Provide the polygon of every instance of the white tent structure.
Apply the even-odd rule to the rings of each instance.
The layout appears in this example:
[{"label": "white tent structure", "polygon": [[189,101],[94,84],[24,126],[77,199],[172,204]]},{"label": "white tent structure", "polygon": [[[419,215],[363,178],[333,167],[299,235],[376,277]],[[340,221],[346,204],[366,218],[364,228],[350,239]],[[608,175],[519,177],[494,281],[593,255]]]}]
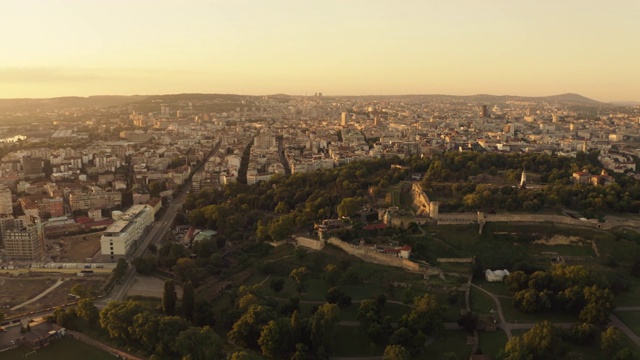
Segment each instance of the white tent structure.
[{"label": "white tent structure", "polygon": [[488,269],[485,272],[485,277],[487,281],[492,282],[496,282],[503,281],[505,277],[509,275],[509,271],[505,269],[506,270],[497,270],[493,271]]}]

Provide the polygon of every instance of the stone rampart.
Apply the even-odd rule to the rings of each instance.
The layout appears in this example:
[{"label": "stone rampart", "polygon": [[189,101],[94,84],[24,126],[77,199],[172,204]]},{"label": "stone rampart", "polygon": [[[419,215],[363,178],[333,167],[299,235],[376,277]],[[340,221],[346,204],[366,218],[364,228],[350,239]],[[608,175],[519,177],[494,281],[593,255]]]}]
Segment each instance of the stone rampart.
[{"label": "stone rampart", "polygon": [[430,211],[430,200],[422,188],[418,183],[414,182],[412,185],[411,190],[412,204],[416,215],[428,216]]},{"label": "stone rampart", "polygon": [[327,243],[331,244],[338,247],[344,251],[361,259],[367,262],[374,263],[382,265],[398,267],[411,271],[419,272],[420,268],[419,264],[407,259],[391,255],[379,253],[372,248],[351,244],[334,237],[328,239]]},{"label": "stone rampart", "polygon": [[324,241],[323,241],[316,239],[309,238],[298,236],[297,235],[294,239],[296,240],[297,245],[305,247],[314,250],[321,250],[325,246]]},{"label": "stone rampart", "polygon": [[429,218],[423,217],[398,216],[392,216],[390,225],[395,227],[399,227],[405,229],[407,228],[409,224],[413,222],[419,225],[422,225],[433,222]]},{"label": "stone rampart", "polygon": [[478,219],[477,213],[440,213],[437,220],[437,225],[450,225],[452,224],[457,225],[470,224],[477,223]]},{"label": "stone rampart", "polygon": [[594,228],[599,228],[602,224],[595,222],[582,220],[563,215],[545,214],[485,214],[485,218],[486,222],[551,222],[555,223]]}]

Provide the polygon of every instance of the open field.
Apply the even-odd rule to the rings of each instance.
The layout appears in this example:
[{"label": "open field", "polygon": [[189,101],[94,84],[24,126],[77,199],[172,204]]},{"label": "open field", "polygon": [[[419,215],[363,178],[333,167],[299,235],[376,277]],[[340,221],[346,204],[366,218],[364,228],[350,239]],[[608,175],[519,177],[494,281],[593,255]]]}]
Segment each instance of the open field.
[{"label": "open field", "polygon": [[113,360],[115,356],[101,350],[88,345],[69,337],[65,337],[54,341],[47,347],[39,349],[34,352],[31,348],[21,347],[1,353],[2,360],[21,360],[25,359],[36,360],[78,359],[105,360]]},{"label": "open field", "polygon": [[350,357],[357,356],[380,356],[384,351],[384,347],[380,344],[373,343],[364,333],[361,327],[356,327],[336,326],[333,334],[332,345],[332,352],[334,356]]},{"label": "open field", "polygon": [[[66,276],[64,282],[52,291],[41,298],[33,302],[13,311],[5,308],[5,315],[20,314],[66,304],[77,300],[75,297],[70,295],[70,289],[77,284],[81,284],[86,288],[92,288],[97,289],[105,278],[101,276],[86,277],[84,278]],[[12,299],[19,299],[22,301],[11,300],[5,303],[0,303],[10,305],[11,307],[22,303],[36,296],[47,289],[57,281],[59,277],[52,277],[47,277],[35,278],[35,284],[25,285],[22,289],[25,291],[0,292],[0,300],[2,297],[11,299],[14,295],[18,295]],[[28,293],[29,296],[20,295]]]},{"label": "open field", "polygon": [[495,357],[498,352],[503,349],[507,341],[506,335],[503,331],[499,330],[495,332],[479,332],[479,349],[485,354]]},{"label": "open field", "polygon": [[18,277],[0,277],[0,288],[5,289],[11,289],[11,291],[0,291],[0,308],[3,308],[7,306],[12,307],[28,300],[36,296],[57,282],[58,276],[47,276],[47,277],[27,275],[22,275]]},{"label": "open field", "polygon": [[466,331],[460,330],[443,330],[438,336],[433,343],[429,345],[427,349],[428,359],[438,360],[445,359],[445,353],[455,353],[458,359],[468,359],[471,354],[471,346],[466,345],[467,336],[469,335]]},{"label": "open field", "polygon": [[616,316],[628,327],[638,336],[640,336],[640,311],[617,311]]},{"label": "open field", "polygon": [[490,314],[491,310],[496,311],[497,306],[491,298],[486,294],[480,290],[473,287],[471,287],[470,292],[470,303],[472,312],[478,314]]}]

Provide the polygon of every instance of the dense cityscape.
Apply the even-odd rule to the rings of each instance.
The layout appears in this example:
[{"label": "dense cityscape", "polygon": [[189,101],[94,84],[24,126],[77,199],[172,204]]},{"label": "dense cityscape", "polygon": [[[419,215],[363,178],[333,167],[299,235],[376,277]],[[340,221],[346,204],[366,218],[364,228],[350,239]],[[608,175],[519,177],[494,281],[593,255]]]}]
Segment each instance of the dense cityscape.
[{"label": "dense cityscape", "polygon": [[247,0],[20,0],[0,4],[0,326],[0,360],[114,359],[158,360],[640,360],[640,81],[640,50],[635,44],[640,1],[632,0],[533,1]]},{"label": "dense cityscape", "polygon": [[[629,211],[640,212],[637,170],[640,108],[602,103],[573,94],[536,98],[509,96],[398,96],[332,97],[317,93],[310,96],[256,96],[188,94],[139,97],[64,98],[48,100],[3,100],[1,210],[3,284],[25,287],[19,278],[26,276],[32,286],[1,296],[4,318],[0,346],[38,349],[61,335],[72,334],[77,339],[106,330],[110,341],[96,346],[128,359],[148,355],[164,358],[237,359],[270,358],[331,358],[335,353],[374,356],[383,351],[385,359],[419,358],[430,352],[428,344],[442,338],[442,331],[473,331],[468,350],[474,355],[510,359],[521,351],[541,351],[542,357],[579,354],[566,350],[514,350],[511,340],[502,351],[478,341],[478,330],[503,331],[510,340],[519,329],[549,330],[551,323],[522,323],[487,309],[479,309],[474,295],[460,318],[447,314],[461,306],[458,299],[480,284],[506,280],[506,288],[489,288],[513,296],[516,312],[545,314],[569,300],[551,298],[547,309],[539,289],[527,290],[526,279],[544,271],[550,253],[554,278],[557,271],[580,272],[581,284],[596,286],[594,304],[612,303],[613,293],[629,297],[636,280],[616,280],[615,272],[603,283],[588,268],[599,261],[634,274],[639,264],[635,246],[623,258],[608,252],[605,238],[588,234],[598,228],[631,241],[627,231],[640,223]],[[238,333],[243,311],[274,311],[248,307],[247,302],[288,301],[281,313],[308,316],[300,301],[318,300],[314,293],[329,286],[328,306],[312,309],[299,332],[311,331],[309,342],[276,324],[271,331],[291,333],[300,343],[266,342],[264,325],[256,325],[256,335]],[[150,340],[114,330],[109,314],[124,311],[123,306],[148,315],[147,321],[172,321],[179,341]],[[336,313],[359,305],[356,319],[371,340],[390,344],[385,348],[343,350],[334,332],[351,327],[350,316]],[[544,249],[503,249],[501,255],[488,255],[477,245],[462,245],[450,238],[476,236],[488,245],[504,235],[516,242],[541,241]],[[575,328],[578,343],[593,337],[611,314],[612,304],[590,310],[577,307],[582,324]],[[377,281],[347,258],[346,253],[374,266],[399,268]],[[218,315],[215,304],[228,301],[226,293],[236,298],[235,315]],[[289,270],[266,266],[275,255],[296,258]],[[397,307],[390,314],[413,310],[399,325],[390,325],[385,303]],[[458,291],[445,290],[458,282],[451,274],[479,279]],[[358,295],[362,286],[382,289],[373,303]],[[210,344],[201,352],[183,341],[195,335]],[[436,358],[461,358],[454,348],[445,348]],[[619,345],[610,345],[617,356],[638,356]],[[317,334],[315,321],[334,324]],[[291,286],[291,298],[278,298],[279,292]],[[142,345],[121,347],[120,342],[142,341]],[[39,120],[24,127],[21,119],[32,117]],[[274,297],[259,288],[267,281]],[[347,266],[345,275],[334,274],[338,266]],[[155,301],[161,301],[160,314],[154,315]],[[621,343],[622,333],[606,334]],[[393,288],[410,286],[400,296]],[[630,330],[617,320],[614,329]],[[448,306],[439,302],[448,291]],[[591,243],[589,250],[570,250]],[[450,249],[434,245],[443,239]],[[530,290],[538,300],[525,300]],[[228,346],[219,340],[227,332]],[[555,241],[566,247],[558,253]],[[176,287],[182,295],[178,308]],[[567,199],[561,192],[574,191]],[[407,341],[398,338],[406,330]]]}]

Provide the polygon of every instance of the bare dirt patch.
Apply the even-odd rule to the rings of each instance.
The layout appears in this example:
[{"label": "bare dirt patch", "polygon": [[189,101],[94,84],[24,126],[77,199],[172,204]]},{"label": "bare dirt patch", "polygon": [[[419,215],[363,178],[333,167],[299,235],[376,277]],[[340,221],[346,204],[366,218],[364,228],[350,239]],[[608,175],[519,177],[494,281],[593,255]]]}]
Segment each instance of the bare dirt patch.
[{"label": "bare dirt patch", "polygon": [[[84,278],[77,278],[73,276],[57,274],[27,274],[17,277],[12,277],[0,276],[0,307],[6,315],[11,315],[40,310],[62,305],[70,301],[76,301],[75,297],[69,295],[71,288],[77,284],[82,284],[86,287],[94,287],[96,290],[104,280],[106,276],[95,276]],[[56,283],[61,277],[65,278],[65,282],[49,293],[36,301],[13,311],[8,310],[12,307],[25,302],[35,297]]]},{"label": "bare dirt patch", "polygon": [[19,277],[0,277],[0,283],[3,283],[0,287],[0,308],[9,308],[22,303],[36,296],[54,284],[59,277],[54,275],[44,277],[42,276],[34,276],[22,275]]},{"label": "bare dirt patch", "polygon": [[546,238],[534,241],[535,244],[552,245],[576,245],[580,246],[583,245],[583,239],[577,236],[569,236],[555,235],[550,238]]},{"label": "bare dirt patch", "polygon": [[46,309],[57,306],[60,306],[70,302],[74,302],[78,300],[75,296],[70,295],[71,288],[77,284],[81,284],[86,288],[91,288],[98,289],[105,277],[100,276],[83,278],[66,277],[64,283],[40,299],[21,308],[15,311],[18,313],[22,313]]},{"label": "bare dirt patch", "polygon": [[84,262],[86,258],[92,258],[100,249],[100,238],[103,232],[98,232],[94,233],[65,237],[47,241],[49,243],[57,245],[60,250],[56,261],[61,262],[67,261],[68,262]]}]

